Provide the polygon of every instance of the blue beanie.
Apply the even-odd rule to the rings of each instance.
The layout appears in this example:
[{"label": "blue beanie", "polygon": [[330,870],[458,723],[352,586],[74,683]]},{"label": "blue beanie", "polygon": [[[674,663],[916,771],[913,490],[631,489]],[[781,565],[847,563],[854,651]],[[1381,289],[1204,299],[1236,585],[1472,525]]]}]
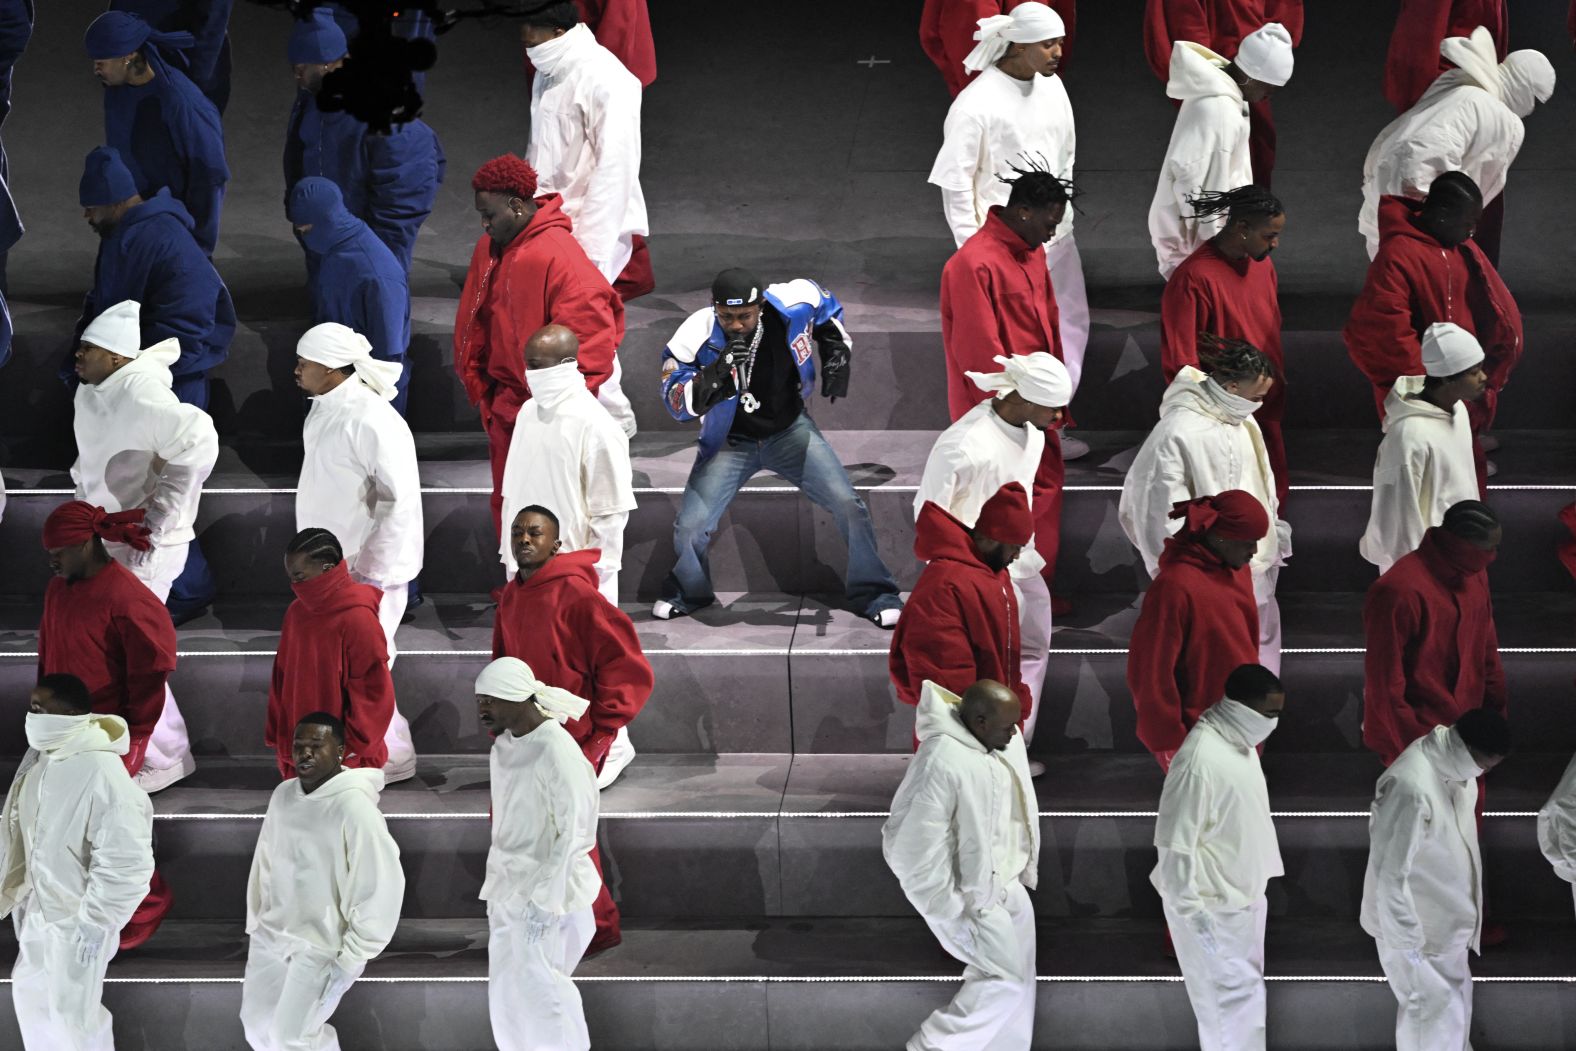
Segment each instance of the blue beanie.
[{"label": "blue beanie", "polygon": [[95,60],[113,58],[131,54],[135,52],[153,50],[148,45],[158,45],[179,51],[190,48],[194,43],[194,37],[189,32],[155,32],[148,22],[138,15],[121,11],[107,11],[92,22],[85,33],[84,44],[88,56]]},{"label": "blue beanie", "polygon": [[292,65],[330,63],[345,57],[348,52],[346,36],[335,20],[333,10],[325,5],[313,9],[310,19],[296,21],[292,28],[288,46],[288,60]]},{"label": "blue beanie", "polygon": [[137,190],[132,174],[122,160],[119,151],[111,147],[100,146],[92,150],[86,157],[84,170],[79,186],[79,204],[84,207],[90,207],[117,204],[136,195]]}]

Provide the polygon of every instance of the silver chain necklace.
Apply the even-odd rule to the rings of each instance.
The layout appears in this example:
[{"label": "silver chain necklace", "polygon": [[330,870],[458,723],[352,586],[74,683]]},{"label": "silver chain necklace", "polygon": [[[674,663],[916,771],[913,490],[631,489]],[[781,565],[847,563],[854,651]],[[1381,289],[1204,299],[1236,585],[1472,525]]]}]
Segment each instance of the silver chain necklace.
[{"label": "silver chain necklace", "polygon": [[759,320],[749,347],[747,360],[737,366],[738,376],[738,385],[740,390],[739,405],[748,414],[752,414],[760,408],[760,400],[748,390],[755,365],[757,353],[763,338],[764,330],[764,322]]}]

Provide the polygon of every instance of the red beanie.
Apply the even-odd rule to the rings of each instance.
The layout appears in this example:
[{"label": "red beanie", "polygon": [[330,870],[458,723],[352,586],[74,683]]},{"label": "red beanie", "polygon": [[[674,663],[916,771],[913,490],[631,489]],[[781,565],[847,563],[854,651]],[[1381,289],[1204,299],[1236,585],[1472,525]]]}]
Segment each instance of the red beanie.
[{"label": "red beanie", "polygon": [[535,197],[538,185],[538,174],[527,162],[512,154],[505,154],[485,162],[476,172],[471,183],[474,191],[500,193],[530,201]]},{"label": "red beanie", "polygon": [[982,507],[974,528],[979,534],[1001,543],[1022,546],[1028,544],[1033,534],[1033,522],[1028,497],[1022,485],[1015,481],[1002,486]]},{"label": "red beanie", "polygon": [[1229,490],[1219,494],[1174,504],[1169,517],[1184,520],[1183,533],[1200,536],[1212,530],[1220,539],[1229,540],[1256,541],[1263,539],[1271,527],[1267,511],[1257,498],[1242,490]]},{"label": "red beanie", "polygon": [[72,501],[59,506],[48,516],[44,525],[42,541],[44,547],[51,550],[82,544],[96,536],[108,541],[128,544],[136,550],[145,551],[151,549],[150,530],[142,524],[145,514],[141,508],[109,514],[101,507],[82,501]]}]

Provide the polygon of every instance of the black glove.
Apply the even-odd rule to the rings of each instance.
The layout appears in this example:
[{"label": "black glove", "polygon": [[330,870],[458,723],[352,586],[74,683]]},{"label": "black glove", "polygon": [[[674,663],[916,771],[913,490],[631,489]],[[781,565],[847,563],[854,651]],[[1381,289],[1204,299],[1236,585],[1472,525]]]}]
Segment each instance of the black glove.
[{"label": "black glove", "polygon": [[840,343],[823,344],[824,348],[821,375],[821,394],[834,402],[838,398],[847,396],[849,388],[851,369],[851,353],[847,345]]},{"label": "black glove", "polygon": [[735,361],[741,352],[747,353],[747,344],[735,341],[710,364],[698,366],[695,377],[691,380],[691,403],[697,415],[702,415],[716,404],[736,395],[738,390],[733,371]]}]

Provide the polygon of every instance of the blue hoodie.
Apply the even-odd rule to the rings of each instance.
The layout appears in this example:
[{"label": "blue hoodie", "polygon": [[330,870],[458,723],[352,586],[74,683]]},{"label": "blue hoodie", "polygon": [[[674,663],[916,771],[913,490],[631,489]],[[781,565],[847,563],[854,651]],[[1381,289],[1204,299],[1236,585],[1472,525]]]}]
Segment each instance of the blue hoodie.
[{"label": "blue hoodie", "polygon": [[[291,223],[312,228],[301,236],[307,249],[319,257],[317,276],[311,287],[314,300],[314,323],[339,322],[364,336],[371,344],[373,356],[386,361],[403,361],[410,338],[410,300],[406,274],[394,255],[365,222],[348,212],[337,185],[327,179],[314,176],[302,179],[291,192],[287,212]],[[407,361],[393,405],[403,416],[410,374]]]}]

